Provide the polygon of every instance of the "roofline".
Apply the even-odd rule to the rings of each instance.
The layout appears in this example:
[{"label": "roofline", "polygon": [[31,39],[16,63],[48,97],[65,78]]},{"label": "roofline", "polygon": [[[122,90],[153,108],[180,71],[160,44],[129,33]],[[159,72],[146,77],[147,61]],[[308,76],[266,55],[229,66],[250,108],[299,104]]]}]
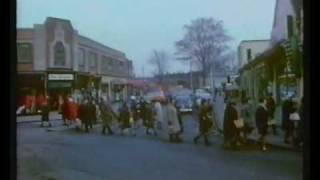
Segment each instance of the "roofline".
[{"label": "roofline", "polygon": [[272,30],[275,26],[276,18],[277,13],[278,5],[279,0],[276,0],[275,5],[274,12],[274,16],[273,21]]},{"label": "roofline", "polygon": [[240,44],[244,42],[250,42],[263,41],[271,41],[271,39],[261,39],[259,40],[244,40],[240,41],[239,45]]},{"label": "roofline", "polygon": [[105,45],[104,44],[90,38],[79,34],[79,37],[83,38],[98,44],[99,45],[101,45],[103,47],[116,52],[121,54],[125,57],[126,57],[125,53],[116,49],[114,49]]},{"label": "roofline", "polygon": [[16,28],[17,31],[28,31],[26,30],[30,31],[28,30],[34,30],[34,28]]}]

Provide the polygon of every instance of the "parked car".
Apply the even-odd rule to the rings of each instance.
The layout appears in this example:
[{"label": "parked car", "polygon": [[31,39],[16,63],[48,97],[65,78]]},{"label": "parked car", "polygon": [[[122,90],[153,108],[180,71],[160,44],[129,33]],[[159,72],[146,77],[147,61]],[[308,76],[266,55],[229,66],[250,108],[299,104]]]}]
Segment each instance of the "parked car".
[{"label": "parked car", "polygon": [[150,102],[156,100],[161,101],[165,100],[165,95],[161,88],[157,88],[159,89],[155,89],[148,91],[144,97],[145,100]]},{"label": "parked car", "polygon": [[192,112],[193,106],[193,102],[190,96],[176,96],[175,98],[176,104],[178,111],[180,111],[182,113],[188,113]]}]

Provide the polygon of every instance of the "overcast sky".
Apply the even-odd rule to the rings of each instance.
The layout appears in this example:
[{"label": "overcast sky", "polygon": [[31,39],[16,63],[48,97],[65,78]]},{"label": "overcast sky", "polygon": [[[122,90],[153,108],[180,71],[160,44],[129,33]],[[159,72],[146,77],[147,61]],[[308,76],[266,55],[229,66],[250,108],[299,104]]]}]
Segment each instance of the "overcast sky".
[{"label": "overcast sky", "polygon": [[[133,61],[136,75],[142,75],[143,66],[145,76],[152,74],[152,70],[147,62],[153,49],[164,50],[173,55],[175,51],[174,42],[180,40],[184,35],[183,25],[188,24],[194,19],[201,17],[211,17],[224,22],[224,26],[228,33],[234,40],[229,44],[235,52],[238,45],[241,40],[263,39],[269,39],[271,31],[273,20],[275,0],[17,0],[17,27],[31,27],[35,24],[43,23],[48,16],[67,19],[71,20],[73,27],[78,30],[80,34],[102,43],[108,46],[119,50],[125,53],[127,57]],[[174,62],[170,67],[169,72],[189,71],[189,67],[180,63]]]}]

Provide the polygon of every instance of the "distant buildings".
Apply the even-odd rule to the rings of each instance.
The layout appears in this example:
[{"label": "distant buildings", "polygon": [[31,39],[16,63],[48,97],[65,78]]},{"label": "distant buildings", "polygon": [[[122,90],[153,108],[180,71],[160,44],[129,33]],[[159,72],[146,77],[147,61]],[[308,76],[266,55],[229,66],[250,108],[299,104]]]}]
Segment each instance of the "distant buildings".
[{"label": "distant buildings", "polygon": [[63,19],[48,17],[43,24],[36,24],[31,28],[17,28],[17,63],[18,81],[17,86],[19,95],[23,96],[27,93],[31,93],[35,95],[41,93],[47,93],[51,98],[55,98],[61,94],[70,94],[85,89],[89,89],[96,94],[103,94],[113,99],[120,96],[126,97],[128,90],[128,83],[133,75],[133,68],[132,61],[127,59],[126,55],[122,52],[112,48],[79,34],[77,30],[73,27],[70,21]]}]

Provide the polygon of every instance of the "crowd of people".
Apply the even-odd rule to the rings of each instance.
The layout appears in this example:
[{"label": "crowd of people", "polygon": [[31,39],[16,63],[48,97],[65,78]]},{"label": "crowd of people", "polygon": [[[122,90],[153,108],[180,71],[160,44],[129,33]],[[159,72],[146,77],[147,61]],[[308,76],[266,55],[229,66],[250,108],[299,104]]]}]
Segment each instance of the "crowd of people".
[{"label": "crowd of people", "polygon": [[[87,132],[89,132],[97,122],[101,122],[101,133],[106,135],[106,129],[109,135],[113,135],[115,132],[114,122],[118,125],[119,133],[121,135],[129,134],[135,136],[137,131],[142,125],[145,129],[145,134],[148,135],[157,136],[159,131],[167,132],[169,141],[177,143],[182,142],[183,126],[182,118],[174,98],[169,98],[166,100],[147,101],[142,98],[136,99],[133,98],[127,101],[122,102],[119,108],[115,109],[112,105],[111,102],[102,98],[96,99],[91,96],[88,96],[78,103],[70,95],[63,98],[62,97],[60,110],[63,121],[63,125],[68,126],[74,124],[77,130]],[[211,120],[211,110],[210,105],[207,100],[202,100],[201,104],[198,108],[199,130],[199,135],[194,138],[195,144],[200,137],[204,137],[206,145],[209,145],[208,136],[209,130],[212,125]],[[41,127],[47,122],[50,127],[49,114],[50,109],[48,103],[49,97],[47,96],[41,105],[41,112],[42,118]]]},{"label": "crowd of people", "polygon": [[[101,133],[105,134],[107,129],[108,134],[111,135],[115,134],[113,123],[117,123],[121,135],[128,134],[135,136],[137,131],[141,126],[140,121],[144,127],[146,135],[150,135],[157,136],[159,131],[167,130],[168,138],[171,142],[182,142],[183,128],[183,124],[181,114],[174,99],[170,97],[166,100],[158,101],[145,101],[142,97],[138,99],[132,98],[128,101],[124,101],[116,111],[110,101],[102,98],[96,99],[92,96],[88,95],[79,102],[75,101],[71,95],[68,96],[61,97],[59,101],[59,109],[62,115],[63,123],[66,127],[74,123],[77,130],[82,130],[88,133],[97,122],[101,122]],[[267,135],[271,133],[274,135],[278,135],[277,125],[275,119],[276,103],[271,95],[265,98],[260,98],[258,107],[253,108],[250,99],[244,99],[239,103],[230,99],[227,103],[225,108],[223,124],[224,148],[236,148],[247,143],[249,135],[256,129],[259,136],[257,141],[263,151],[267,150]],[[303,104],[294,99],[290,98],[282,102],[282,128],[285,133],[284,138],[284,142],[299,147],[303,141]],[[193,140],[196,145],[201,137],[204,139],[205,145],[210,145],[208,136],[214,125],[211,100],[199,99],[193,109],[194,116],[193,117],[198,123],[198,133]],[[36,99],[36,110],[40,112],[42,116],[41,127],[46,123],[50,126],[53,126],[49,120],[49,97],[44,95],[39,95]],[[30,103],[23,107],[31,109]]]},{"label": "crowd of people", "polygon": [[[236,148],[242,145],[245,145],[248,141],[248,135],[252,133],[256,129],[259,136],[257,141],[263,151],[266,151],[268,142],[267,138],[269,134],[277,135],[278,133],[277,126],[275,118],[275,114],[276,106],[275,101],[271,95],[264,98],[260,98],[258,107],[254,108],[254,109],[250,107],[249,99],[245,99],[240,103],[235,102],[237,101],[229,100],[226,106],[224,116],[224,131],[223,129],[224,137],[224,148]],[[303,142],[302,139],[303,131],[303,104],[299,102],[293,98],[287,98],[282,104],[282,123],[281,127],[285,133],[284,139],[284,143],[293,145],[295,147],[300,148]]]}]

